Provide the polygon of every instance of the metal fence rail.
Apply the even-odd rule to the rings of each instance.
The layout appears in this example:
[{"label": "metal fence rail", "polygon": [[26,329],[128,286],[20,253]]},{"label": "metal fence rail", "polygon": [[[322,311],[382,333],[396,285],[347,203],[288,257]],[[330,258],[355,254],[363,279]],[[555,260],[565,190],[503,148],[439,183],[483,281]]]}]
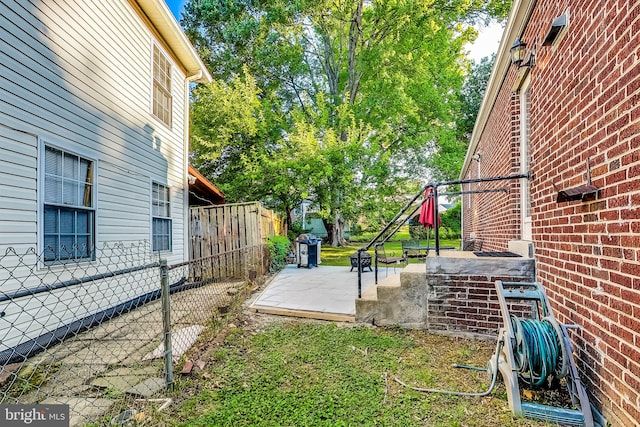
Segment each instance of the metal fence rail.
[{"label": "metal fence rail", "polygon": [[224,324],[226,314],[234,303],[244,296],[248,283],[267,272],[268,256],[263,245],[250,246],[170,266],[149,250],[147,243],[132,244],[106,243],[96,251],[95,261],[46,265],[40,255],[29,249],[21,253],[9,247],[0,258],[0,403],[11,404],[36,403],[70,405],[71,425],[105,424],[115,417],[133,414],[158,396],[166,397],[173,381],[173,368],[207,331]]}]

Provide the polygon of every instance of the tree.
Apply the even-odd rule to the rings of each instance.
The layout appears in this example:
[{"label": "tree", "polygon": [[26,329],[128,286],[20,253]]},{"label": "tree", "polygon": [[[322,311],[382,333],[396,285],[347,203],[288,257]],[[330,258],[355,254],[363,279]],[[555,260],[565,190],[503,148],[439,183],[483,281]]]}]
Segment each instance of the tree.
[{"label": "tree", "polygon": [[436,178],[443,181],[454,180],[458,178],[468,145],[489,79],[495,57],[495,54],[490,57],[483,57],[479,63],[473,62],[458,95],[459,111],[455,121],[456,132],[438,140],[439,144],[431,163]]},{"label": "tree", "polygon": [[470,72],[465,80],[460,94],[462,101],[460,119],[458,123],[458,134],[463,138],[468,140],[471,136],[475,123],[487,86],[495,58],[495,53],[490,57],[483,57],[479,63],[473,62]]},{"label": "tree", "polygon": [[453,207],[446,210],[441,216],[441,229],[445,229],[449,235],[450,235],[454,238],[457,238],[461,236],[461,200],[458,200]]},{"label": "tree", "polygon": [[[250,75],[255,82],[259,114],[241,119],[247,122],[237,133],[207,134],[219,142],[200,146],[221,151],[221,158],[211,164],[211,172],[224,188],[233,187],[237,197],[242,190],[286,211],[304,197],[314,201],[331,235],[331,244],[342,244],[345,221],[356,218],[365,206],[397,196],[399,186],[408,179],[429,175],[427,159],[453,143],[458,144],[456,120],[461,103],[458,96],[468,64],[464,57],[463,46],[477,34],[469,23],[486,15],[488,7],[502,1],[435,0],[422,2],[406,0],[351,1],[305,0],[198,0],[187,3],[182,24],[217,80],[233,85],[237,75]],[[249,126],[254,119],[258,121],[256,132]],[[194,118],[194,130],[204,124]],[[215,156],[201,151],[195,155]],[[209,114],[218,114],[217,110],[209,108]],[[436,166],[444,167],[444,163],[432,162]],[[227,135],[235,135],[231,142]]]},{"label": "tree", "polygon": [[197,86],[192,93],[192,109],[191,114],[195,124],[191,133],[191,149],[195,162],[201,167],[211,163],[221,164],[229,162],[229,158],[234,156],[234,149],[243,149],[242,144],[239,148],[238,139],[246,140],[255,137],[258,131],[258,121],[260,102],[258,98],[259,90],[254,79],[244,68],[242,78],[236,74],[229,83],[219,80],[214,80],[211,84]]}]

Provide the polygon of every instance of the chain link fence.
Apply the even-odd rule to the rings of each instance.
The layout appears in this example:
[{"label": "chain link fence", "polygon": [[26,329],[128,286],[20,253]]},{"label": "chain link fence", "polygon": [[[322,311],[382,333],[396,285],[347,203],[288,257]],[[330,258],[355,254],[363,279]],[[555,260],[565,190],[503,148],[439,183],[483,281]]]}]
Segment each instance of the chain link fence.
[{"label": "chain link fence", "polygon": [[93,261],[86,260],[53,264],[46,263],[43,256],[30,249],[21,252],[9,247],[0,258],[0,404],[67,404],[70,409],[70,425],[104,425],[135,416],[135,407],[153,401],[162,406],[173,383],[173,368],[188,357],[188,351],[212,330],[225,324],[225,317],[234,303],[245,297],[248,285],[266,274],[269,264],[267,249],[262,245],[250,246],[170,266],[145,244],[104,243],[93,255]]}]

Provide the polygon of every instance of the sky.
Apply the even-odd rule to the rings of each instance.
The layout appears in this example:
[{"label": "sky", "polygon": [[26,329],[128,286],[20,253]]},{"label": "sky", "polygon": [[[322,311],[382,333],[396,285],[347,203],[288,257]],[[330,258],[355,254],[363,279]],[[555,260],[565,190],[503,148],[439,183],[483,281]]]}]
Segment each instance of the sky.
[{"label": "sky", "polygon": [[181,16],[186,0],[165,0],[171,11],[179,22],[181,17]]},{"label": "sky", "polygon": [[[472,46],[469,47],[470,58],[476,62],[479,62],[481,58],[488,56],[497,51],[502,33],[502,26],[493,22],[488,27],[480,28],[479,31],[479,36]],[[186,0],[165,0],[170,9],[178,21],[179,23]]]},{"label": "sky", "polygon": [[483,28],[479,28],[479,35],[473,45],[468,48],[470,53],[470,58],[477,62],[484,57],[489,56],[497,51],[503,31],[503,26],[497,23],[493,22],[488,26]]}]

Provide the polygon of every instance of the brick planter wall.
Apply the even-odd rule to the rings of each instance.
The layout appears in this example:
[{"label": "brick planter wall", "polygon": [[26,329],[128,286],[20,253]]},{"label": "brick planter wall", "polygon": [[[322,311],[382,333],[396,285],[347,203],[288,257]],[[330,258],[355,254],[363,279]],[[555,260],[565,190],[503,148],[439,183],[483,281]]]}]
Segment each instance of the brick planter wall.
[{"label": "brick planter wall", "polygon": [[[496,338],[499,329],[503,324],[501,312],[495,289],[495,280],[531,282],[533,278],[534,266],[533,259],[521,258],[494,258],[476,257],[469,252],[446,251],[448,254],[438,257],[426,257],[426,275],[424,264],[410,264],[398,275],[389,276],[378,285],[364,292],[361,299],[356,300],[356,321],[386,326],[399,326],[424,329],[444,334],[482,338]],[[513,304],[513,314],[529,318],[531,310],[529,304]]]},{"label": "brick planter wall", "polygon": [[[432,257],[427,259],[426,263],[428,295],[427,302],[427,328],[432,331],[448,332],[456,335],[465,334],[495,337],[503,324],[503,320],[495,289],[495,280],[532,282],[534,277],[534,269],[533,260],[525,258],[478,258],[469,253],[460,252],[444,257]],[[529,304],[511,304],[512,314],[529,318],[531,309]]]},{"label": "brick planter wall", "polygon": [[[431,291],[428,300],[428,330],[435,332],[447,332],[453,335],[467,334],[471,335],[495,338],[499,330],[503,325],[503,319],[497,297],[495,287],[495,280],[512,281],[531,281],[533,276],[521,277],[510,277],[467,275],[431,275],[427,277],[429,287]],[[531,314],[531,306],[524,304],[509,304],[511,314],[524,318],[529,318]]]}]

